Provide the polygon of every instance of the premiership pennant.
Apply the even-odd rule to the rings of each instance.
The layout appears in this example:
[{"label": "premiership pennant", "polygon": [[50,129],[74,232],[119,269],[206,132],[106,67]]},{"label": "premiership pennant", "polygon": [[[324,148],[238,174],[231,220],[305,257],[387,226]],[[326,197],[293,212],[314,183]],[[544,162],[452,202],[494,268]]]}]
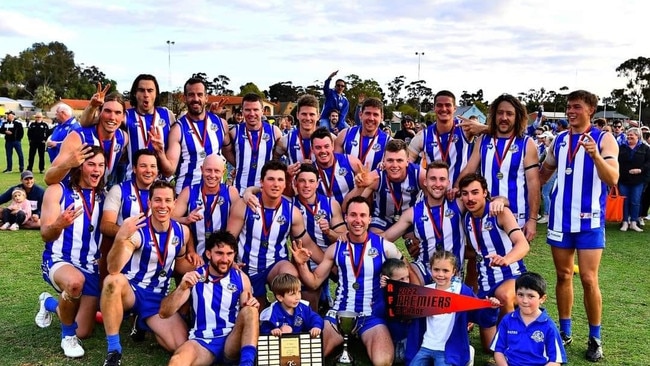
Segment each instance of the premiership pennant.
[{"label": "premiership pennant", "polygon": [[435,289],[392,280],[388,280],[386,288],[386,300],[388,317],[392,319],[396,318],[401,319],[409,319],[454,312],[467,311],[485,308],[491,308],[492,304],[489,300],[472,297]]}]

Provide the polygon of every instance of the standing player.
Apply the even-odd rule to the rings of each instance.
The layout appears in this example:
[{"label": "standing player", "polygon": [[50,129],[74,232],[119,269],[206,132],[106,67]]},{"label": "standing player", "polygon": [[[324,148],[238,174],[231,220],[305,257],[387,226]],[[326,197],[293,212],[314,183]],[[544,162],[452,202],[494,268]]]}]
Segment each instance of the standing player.
[{"label": "standing player", "polygon": [[[161,170],[166,177],[176,173],[176,183],[175,190],[178,195],[183,188],[198,184],[201,180],[200,167],[207,155],[216,154],[230,155],[231,143],[226,122],[216,115],[206,110],[207,101],[206,84],[202,79],[189,78],[184,85],[184,93],[185,103],[188,108],[187,114],[180,118],[171,128],[168,140],[168,145],[165,156],[160,155]],[[157,151],[161,149],[161,143],[155,145]]]},{"label": "standing player", "polygon": [[486,179],[491,197],[502,196],[509,198],[510,207],[525,235],[527,240],[532,241],[535,235],[540,201],[539,160],[537,149],[534,140],[525,134],[528,119],[528,115],[525,107],[518,99],[511,95],[503,94],[496,99],[491,105],[488,120],[488,132],[479,138],[469,161],[461,173],[459,179],[466,175],[480,170],[482,176]]},{"label": "standing player", "polygon": [[383,119],[383,104],[378,98],[366,98],[362,105],[360,114],[361,122],[361,126],[353,126],[342,131],[338,134],[334,144],[336,153],[343,153],[358,158],[363,165],[368,165],[371,170],[376,169],[382,161],[385,147],[391,137],[379,128],[379,126]]},{"label": "standing player", "polygon": [[342,343],[343,338],[335,329],[337,311],[349,311],[361,314],[359,334],[371,360],[374,365],[392,365],[394,354],[394,348],[389,331],[386,325],[383,292],[380,286],[380,275],[383,262],[389,258],[402,258],[401,254],[394,244],[373,233],[368,231],[370,220],[370,208],[364,197],[355,197],[350,201],[346,217],[348,228],[347,240],[337,242],[326,250],[323,259],[313,273],[306,264],[312,254],[297,241],[292,249],[293,257],[297,264],[301,279],[306,286],[316,288],[326,279],[334,266],[338,269],[339,277],[334,308],[328,312],[325,318],[326,323],[323,329],[324,345],[324,354],[328,355],[334,348]]},{"label": "standing player", "polygon": [[274,153],[274,158],[278,159],[282,156],[286,156],[288,168],[290,176],[294,176],[301,163],[312,161],[311,135],[316,128],[318,115],[318,100],[312,95],[307,94],[299,98],[296,108],[299,125],[298,129],[292,129],[277,142]]},{"label": "standing player", "polygon": [[171,213],[175,205],[174,189],[168,182],[159,180],[153,183],[149,190],[149,207],[152,214],[147,218],[142,214],[128,218],[123,224],[117,234],[107,260],[109,273],[104,282],[101,298],[101,307],[108,346],[108,352],[104,365],[109,366],[120,365],[122,353],[119,330],[125,312],[130,310],[138,316],[138,329],[151,329],[160,345],[167,351],[175,351],[187,338],[187,328],[180,315],[175,314],[164,320],[158,316],[161,301],[167,294],[174,266],[184,259],[188,243],[191,239],[188,228],[171,219]]},{"label": "standing player", "polygon": [[187,301],[191,304],[194,323],[189,335],[189,340],[182,344],[174,353],[168,365],[176,366],[195,365],[209,365],[238,360],[238,365],[249,366],[254,365],[259,329],[259,302],[252,296],[250,280],[243,272],[233,267],[237,249],[237,239],[227,231],[218,230],[206,240],[205,254],[208,259],[208,264],[184,275],[178,287],[162,301],[159,314],[162,319],[172,317]]},{"label": "standing player", "polygon": [[598,99],[594,94],[583,90],[577,90],[568,95],[567,114],[570,126],[569,130],[558,135],[549,150],[541,170],[542,184],[558,169],[556,184],[551,193],[551,210],[549,214],[547,241],[550,244],[557,276],[556,293],[561,332],[565,345],[571,344],[571,315],[574,297],[573,292],[573,280],[574,256],[577,251],[581,280],[584,291],[584,303],[589,325],[589,338],[586,358],[590,361],[599,361],[603,356],[601,340],[602,298],[598,281],[598,271],[603,250],[605,246],[604,209],[608,186],[613,186],[617,184],[619,177],[618,155],[619,147],[612,135],[591,127],[590,120],[596,110]]},{"label": "standing player", "polygon": [[42,209],[41,228],[41,236],[45,244],[42,266],[43,278],[60,294],[58,301],[45,291],[39,296],[40,308],[35,319],[37,325],[42,328],[50,326],[53,313],[57,313],[61,321],[62,333],[61,346],[66,356],[74,358],[81,357],[86,354],[78,339],[89,337],[93,332],[96,311],[99,300],[99,273],[97,264],[101,234],[98,229],[103,205],[103,176],[105,169],[105,159],[101,147],[93,146],[86,160],[78,167],[72,168],[69,184],[50,185],[46,190]]},{"label": "standing player", "polygon": [[236,175],[233,184],[238,190],[241,196],[247,187],[259,185],[263,165],[271,159],[275,147],[282,135],[282,133],[278,127],[270,124],[266,121],[262,121],[262,102],[261,97],[256,94],[250,93],[243,97],[242,106],[245,122],[237,125],[230,130],[230,137],[233,142],[233,151],[234,157],[224,154],[227,160],[235,165]]}]

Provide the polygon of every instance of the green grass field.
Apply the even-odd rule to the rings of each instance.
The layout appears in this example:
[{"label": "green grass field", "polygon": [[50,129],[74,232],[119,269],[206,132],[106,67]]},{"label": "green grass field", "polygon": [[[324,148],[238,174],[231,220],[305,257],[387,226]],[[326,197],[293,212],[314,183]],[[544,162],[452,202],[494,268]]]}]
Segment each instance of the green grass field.
[{"label": "green grass field", "polygon": [[[51,327],[42,330],[34,324],[34,316],[38,308],[37,297],[43,291],[54,291],[42,280],[40,268],[43,244],[37,231],[21,231],[14,232],[0,232],[0,293],[4,298],[0,306],[0,365],[101,365],[105,355],[106,345],[103,327],[98,325],[92,338],[84,341],[86,356],[78,360],[66,359],[60,348],[60,328],[58,320],[54,320]],[[646,325],[650,315],[648,304],[650,300],[650,282],[645,276],[647,272],[647,262],[650,257],[650,237],[649,233],[619,232],[616,225],[607,225],[607,248],[604,253],[600,274],[600,280],[603,297],[603,337],[605,358],[600,364],[615,365],[650,365],[650,328]],[[543,225],[539,225],[537,239],[532,243],[530,252],[525,261],[528,269],[542,274],[549,283],[549,297],[546,306],[551,316],[557,320],[554,289],[554,270],[548,246],[544,243],[545,229]],[[136,344],[131,342],[126,323],[121,332],[124,350],[123,365],[165,365],[170,357],[149,336],[145,342]],[[577,275],[574,280],[576,301],[574,308],[574,342],[567,349],[570,365],[591,365],[584,358],[588,328],[582,304],[582,290]],[[3,192],[7,187],[20,182],[16,162],[13,174],[0,174],[0,188]],[[475,365],[483,365],[488,357],[481,353],[476,330],[472,333],[472,343],[478,351]],[[4,149],[0,145],[0,171],[6,167]],[[43,175],[35,175],[38,184],[43,184]],[[24,147],[25,158],[28,151],[26,141]]]}]

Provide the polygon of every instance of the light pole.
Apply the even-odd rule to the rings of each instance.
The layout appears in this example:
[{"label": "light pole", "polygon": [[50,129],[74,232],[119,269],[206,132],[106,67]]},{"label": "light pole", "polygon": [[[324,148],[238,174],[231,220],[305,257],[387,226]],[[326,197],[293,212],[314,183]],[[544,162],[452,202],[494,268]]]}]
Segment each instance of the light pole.
[{"label": "light pole", "polygon": [[417,51],[416,50],[415,55],[418,56],[418,68],[417,77],[419,81],[420,79],[420,74],[421,58],[425,53],[421,51]]},{"label": "light pole", "polygon": [[175,41],[173,41],[167,40],[166,42],[168,46],[168,79],[169,85],[168,104],[168,108],[172,108],[171,102],[172,100],[172,95],[173,91],[172,88],[171,67],[171,46],[175,44]]}]

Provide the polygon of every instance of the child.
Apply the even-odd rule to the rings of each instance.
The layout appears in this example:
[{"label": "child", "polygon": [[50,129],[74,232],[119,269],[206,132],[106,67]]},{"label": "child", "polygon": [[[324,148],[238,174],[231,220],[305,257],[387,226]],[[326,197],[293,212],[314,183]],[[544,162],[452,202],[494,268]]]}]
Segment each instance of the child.
[{"label": "child", "polygon": [[297,333],[309,331],[312,338],[318,337],[322,330],[324,322],[322,318],[310,308],[308,304],[301,302],[301,283],[299,279],[291,274],[284,273],[277,276],[271,283],[271,288],[277,301],[273,303],[267,308],[262,311],[260,315],[261,327],[261,334],[266,335],[270,334],[278,337],[285,333]]},{"label": "child", "polygon": [[[467,330],[468,316],[477,317],[478,311],[469,311],[435,315],[426,317],[426,328],[420,349],[411,362],[411,366],[434,364],[436,366],[445,365],[464,366],[472,361],[474,352],[469,343],[469,338]],[[462,283],[461,279],[455,275],[458,273],[458,260],[451,251],[436,251],[430,261],[432,274],[434,282],[426,287],[450,292],[467,296],[474,296],[472,289]],[[500,304],[497,298],[490,298],[496,314],[496,309]]]},{"label": "child", "polygon": [[515,282],[518,309],[503,317],[490,347],[494,352],[495,360],[499,366],[507,365],[513,366],[520,365],[559,365],[568,362],[560,333],[544,309],[539,308],[546,299],[546,281],[538,274],[529,272],[521,275]]},{"label": "child", "polygon": [[17,187],[12,192],[12,203],[7,208],[3,210],[3,219],[4,223],[0,228],[0,230],[8,230],[15,231],[19,229],[19,225],[24,224],[32,215],[31,203],[26,198],[26,193],[24,189]]},{"label": "child", "polygon": [[[387,326],[392,337],[395,349],[395,362],[401,362],[405,360],[406,345],[407,337],[409,331],[410,321],[396,320],[387,320]],[[388,279],[401,282],[410,283],[408,265],[402,260],[395,258],[390,258],[383,262],[380,280],[380,285],[382,288],[386,286]]]}]

